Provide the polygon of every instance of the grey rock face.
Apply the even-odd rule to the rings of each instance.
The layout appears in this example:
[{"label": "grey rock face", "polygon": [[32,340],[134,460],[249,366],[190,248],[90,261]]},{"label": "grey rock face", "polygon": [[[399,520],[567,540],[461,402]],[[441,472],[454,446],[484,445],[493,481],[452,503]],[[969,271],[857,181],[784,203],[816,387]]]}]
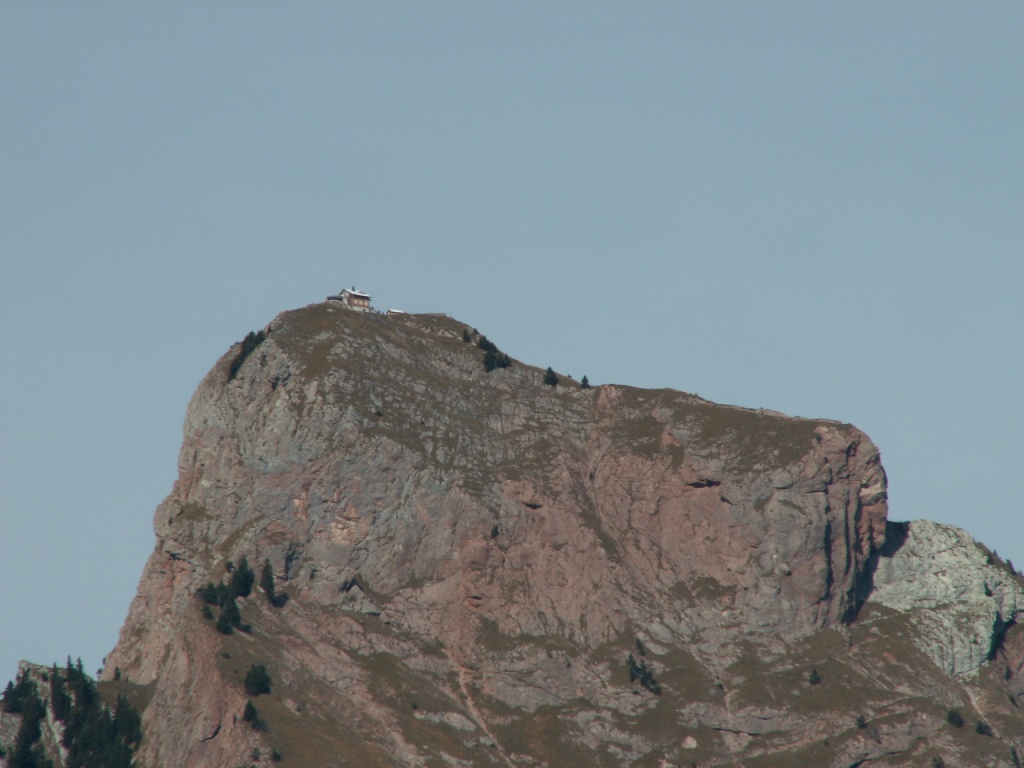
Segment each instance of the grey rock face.
[{"label": "grey rock face", "polygon": [[870,601],[903,612],[914,612],[917,629],[914,639],[942,669],[951,675],[969,675],[977,672],[998,644],[1006,627],[1024,611],[1024,589],[1020,580],[962,529],[925,520],[919,520],[897,526],[894,533],[902,541],[894,552],[879,557]]}]

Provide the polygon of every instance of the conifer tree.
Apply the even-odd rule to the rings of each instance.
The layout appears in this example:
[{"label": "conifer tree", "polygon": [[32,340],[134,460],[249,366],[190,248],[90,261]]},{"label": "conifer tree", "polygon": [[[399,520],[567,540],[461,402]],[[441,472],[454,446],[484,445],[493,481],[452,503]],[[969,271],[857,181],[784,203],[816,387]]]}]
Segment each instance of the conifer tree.
[{"label": "conifer tree", "polygon": [[263,693],[271,693],[271,679],[264,664],[253,664],[246,675],[244,683],[246,692],[251,696],[257,696]]},{"label": "conifer tree", "polygon": [[115,728],[118,735],[126,744],[137,744],[141,742],[141,717],[138,711],[130,704],[125,696],[119,694],[117,698],[114,719]]},{"label": "conifer tree", "polygon": [[269,603],[275,607],[281,607],[288,601],[288,595],[284,593],[278,595],[275,590],[275,583],[272,566],[267,558],[263,565],[261,574],[260,585],[264,592]]},{"label": "conifer tree", "polygon": [[260,585],[270,601],[273,605],[275,596],[275,584],[272,566],[268,558],[263,565],[261,575]]},{"label": "conifer tree", "polygon": [[483,360],[483,364],[485,371],[490,372],[494,370],[498,365],[498,354],[492,350],[487,350],[484,355]]},{"label": "conifer tree", "polygon": [[199,588],[198,593],[201,599],[208,605],[219,605],[219,598],[216,586],[211,582],[207,582],[207,584]]},{"label": "conifer tree", "polygon": [[253,730],[266,731],[267,727],[264,721],[261,719],[257,710],[251,701],[247,701],[243,714],[243,721],[249,723]]},{"label": "conifer tree", "polygon": [[248,564],[247,558],[244,555],[232,573],[229,588],[232,597],[248,597],[251,593],[252,586],[255,580],[255,576]]},{"label": "conifer tree", "polygon": [[233,628],[237,627],[241,628],[241,616],[234,598],[229,596],[216,622],[216,629],[223,634],[232,634]]},{"label": "conifer tree", "polygon": [[71,697],[68,695],[61,672],[54,663],[50,675],[51,701],[51,706],[54,717],[61,722],[66,722],[71,714],[72,704]]}]

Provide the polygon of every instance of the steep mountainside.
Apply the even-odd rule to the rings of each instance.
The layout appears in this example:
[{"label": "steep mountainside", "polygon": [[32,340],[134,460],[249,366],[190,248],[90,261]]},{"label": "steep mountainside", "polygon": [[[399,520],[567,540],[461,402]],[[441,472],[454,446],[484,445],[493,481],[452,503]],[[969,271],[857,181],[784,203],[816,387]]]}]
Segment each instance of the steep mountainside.
[{"label": "steep mountainside", "polygon": [[[286,313],[223,357],[200,385],[188,409],[177,483],[155,514],[157,542],[116,648],[106,660],[105,678],[145,703],[141,760],[144,766],[268,764],[338,766],[604,766],[1015,765],[1023,751],[1024,639],[1013,621],[1024,604],[1020,579],[961,532],[929,523],[887,524],[886,478],[871,440],[850,425],[716,405],[682,392],[606,385],[589,389],[565,378],[549,387],[540,370],[518,363],[485,371],[477,332],[445,316],[360,314],[329,302]],[[268,580],[248,594],[238,586],[243,558]],[[245,677],[263,664],[271,692],[245,692]]]}]

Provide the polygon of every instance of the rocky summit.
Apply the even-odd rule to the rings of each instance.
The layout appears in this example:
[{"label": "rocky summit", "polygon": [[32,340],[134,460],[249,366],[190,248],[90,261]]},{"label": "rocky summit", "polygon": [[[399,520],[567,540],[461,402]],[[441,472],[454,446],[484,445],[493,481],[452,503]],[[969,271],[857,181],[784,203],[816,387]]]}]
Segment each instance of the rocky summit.
[{"label": "rocky summit", "polygon": [[157,540],[115,650],[106,659],[103,684],[129,695],[143,709],[140,766],[629,766],[1020,766],[1024,751],[1024,634],[1015,622],[1024,607],[1022,578],[962,531],[928,522],[888,522],[886,478],[875,444],[852,425],[713,404],[689,393],[606,384],[592,387],[509,358],[473,328],[443,315],[380,315],[326,302],[284,313],[226,353],[203,380],[187,409],[177,482],[154,516]]}]

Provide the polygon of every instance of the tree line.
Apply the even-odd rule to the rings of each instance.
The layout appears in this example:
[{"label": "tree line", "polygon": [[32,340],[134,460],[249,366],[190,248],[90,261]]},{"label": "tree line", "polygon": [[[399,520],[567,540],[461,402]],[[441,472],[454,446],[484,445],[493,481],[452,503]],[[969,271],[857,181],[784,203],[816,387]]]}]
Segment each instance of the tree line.
[{"label": "tree line", "polygon": [[83,671],[80,658],[73,666],[69,656],[65,669],[59,669],[56,664],[41,677],[49,686],[48,697],[42,696],[36,681],[28,671],[20,673],[15,682],[8,682],[2,696],[2,711],[22,716],[18,732],[9,750],[0,746],[0,752],[6,752],[8,768],[53,768],[53,762],[46,757],[41,740],[42,722],[46,717],[48,707],[62,727],[61,743],[67,751],[66,768],[132,768],[134,751],[142,741],[141,716],[123,695],[118,695],[113,710],[101,701],[94,681]]}]

